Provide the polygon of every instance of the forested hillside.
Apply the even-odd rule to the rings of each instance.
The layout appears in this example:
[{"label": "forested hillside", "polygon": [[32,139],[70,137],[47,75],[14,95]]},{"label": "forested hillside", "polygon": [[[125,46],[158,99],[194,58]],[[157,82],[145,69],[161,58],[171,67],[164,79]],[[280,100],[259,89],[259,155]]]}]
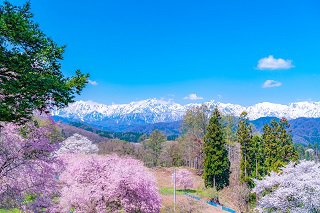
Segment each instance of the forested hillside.
[{"label": "forested hillside", "polygon": [[[293,141],[296,143],[307,145],[310,144],[319,144],[320,142],[320,118],[296,118],[298,119],[289,120],[290,128],[288,128],[292,131]],[[268,123],[273,119],[279,120],[278,118],[270,117],[266,117],[264,118],[260,118],[250,122],[252,122],[257,130],[257,131],[262,132],[263,126],[267,123]]]}]

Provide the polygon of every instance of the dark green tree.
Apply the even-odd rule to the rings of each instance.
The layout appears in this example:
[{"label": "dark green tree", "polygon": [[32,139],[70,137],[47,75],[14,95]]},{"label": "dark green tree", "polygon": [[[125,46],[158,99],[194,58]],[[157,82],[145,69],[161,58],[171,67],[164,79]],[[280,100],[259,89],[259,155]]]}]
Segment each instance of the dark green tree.
[{"label": "dark green tree", "polygon": [[283,160],[284,164],[283,166],[287,165],[290,161],[297,161],[299,157],[298,153],[295,149],[293,143],[292,137],[291,130],[289,130],[290,125],[287,119],[283,118],[279,121],[279,138],[281,149],[280,156]]},{"label": "dark green tree", "polygon": [[[265,175],[269,173],[268,172],[272,171],[271,167],[273,159],[274,159],[277,154],[277,149],[276,151],[277,145],[274,135],[272,134],[272,130],[270,125],[269,124],[265,124],[263,128],[263,132],[262,137],[264,144],[263,150],[265,159],[264,160],[263,174]],[[272,122],[276,122],[274,119]]]},{"label": "dark green tree", "polygon": [[248,183],[250,181],[250,177],[252,173],[252,163],[250,158],[253,155],[249,152],[254,150],[250,149],[250,145],[252,137],[252,130],[251,126],[247,117],[247,113],[246,112],[242,112],[238,123],[237,134],[237,140],[241,147],[241,156],[240,167],[241,171],[240,176],[241,181],[244,182]]},{"label": "dark green tree", "polygon": [[211,187],[216,188],[218,191],[229,184],[230,167],[230,163],[228,157],[228,153],[226,147],[226,143],[223,130],[223,127],[221,123],[221,116],[219,111],[216,107],[213,112],[208,125],[206,134],[204,138],[204,153],[205,157],[204,162],[204,172],[203,176],[206,187]]},{"label": "dark green tree", "polygon": [[63,60],[64,46],[59,46],[42,32],[37,24],[33,20],[33,15],[30,11],[30,3],[28,2],[23,6],[15,6],[6,1],[0,7],[0,121],[7,121],[21,123],[28,121],[36,110],[42,112],[47,112],[54,107],[63,107],[74,100],[75,95],[80,93],[87,82],[88,74],[82,74],[78,69],[73,77],[64,77],[61,71],[61,60]]},{"label": "dark green tree", "polygon": [[249,173],[250,178],[249,183],[248,181],[250,187],[254,187],[252,179],[259,179],[263,176],[264,176],[263,172],[264,170],[263,165],[264,167],[264,146],[262,138],[258,135],[254,135],[251,140],[249,147],[250,171],[250,175]]},{"label": "dark green tree", "polygon": [[271,121],[270,125],[266,124],[263,129],[263,135],[262,135],[264,146],[264,155],[265,159],[264,166],[264,173],[267,174],[273,171],[279,171],[280,168],[285,166],[291,161],[298,161],[298,154],[294,147],[291,134],[290,134],[288,121],[283,118],[278,123],[275,119]]}]

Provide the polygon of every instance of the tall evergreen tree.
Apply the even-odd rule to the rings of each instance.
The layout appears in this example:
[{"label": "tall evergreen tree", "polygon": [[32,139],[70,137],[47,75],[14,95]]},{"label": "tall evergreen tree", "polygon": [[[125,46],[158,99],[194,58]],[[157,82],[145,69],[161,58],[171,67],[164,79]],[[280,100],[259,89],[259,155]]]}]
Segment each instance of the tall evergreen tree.
[{"label": "tall evergreen tree", "polygon": [[[264,160],[263,175],[266,175],[269,171],[270,173],[271,169],[272,161],[277,152],[276,148],[277,146],[273,135],[272,132],[271,126],[269,124],[265,124],[263,128],[263,133],[262,137],[264,145],[263,150],[265,159]],[[276,122],[275,120],[271,122]]]},{"label": "tall evergreen tree", "polygon": [[240,119],[238,124],[237,133],[237,140],[239,144],[240,142],[241,148],[241,156],[240,167],[241,171],[240,176],[241,181],[244,182],[248,183],[250,180],[250,176],[252,172],[252,166],[250,157],[251,157],[250,151],[253,151],[252,149],[250,150],[250,144],[252,137],[252,130],[251,126],[247,117],[247,113],[246,112],[242,112],[240,116]]},{"label": "tall evergreen tree", "polygon": [[266,124],[263,129],[263,138],[264,148],[265,160],[264,165],[265,169],[264,173],[269,173],[272,171],[279,171],[280,168],[286,165],[291,161],[298,161],[298,154],[293,145],[292,138],[289,130],[288,132],[289,125],[286,119],[282,118],[278,123],[275,119],[271,121],[270,125]]},{"label": "tall evergreen tree", "polygon": [[249,148],[249,156],[251,167],[251,172],[250,176],[251,178],[250,183],[250,187],[254,187],[253,186],[252,178],[256,179],[260,179],[263,175],[264,157],[263,142],[262,138],[258,135],[256,135],[252,137]]},{"label": "tall evergreen tree", "polygon": [[223,127],[221,123],[221,116],[219,111],[216,107],[211,117],[207,128],[207,132],[204,138],[204,152],[205,156],[204,165],[204,173],[203,175],[206,187],[213,187],[219,190],[228,185],[229,183],[230,167],[230,163],[228,157],[228,153],[226,147],[226,143],[224,138]]},{"label": "tall evergreen tree", "polygon": [[280,145],[281,149],[280,156],[283,160],[284,164],[283,166],[287,165],[290,161],[297,161],[299,157],[297,152],[294,147],[291,132],[291,130],[288,130],[290,126],[287,119],[283,118],[279,121],[279,137]]}]

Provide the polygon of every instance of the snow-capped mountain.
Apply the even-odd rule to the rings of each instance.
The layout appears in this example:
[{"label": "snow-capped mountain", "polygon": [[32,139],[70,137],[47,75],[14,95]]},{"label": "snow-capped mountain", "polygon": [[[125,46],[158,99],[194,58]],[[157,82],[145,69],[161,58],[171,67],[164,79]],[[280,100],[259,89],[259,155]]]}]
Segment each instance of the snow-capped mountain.
[{"label": "snow-capped mountain", "polygon": [[[127,104],[115,104],[109,105],[101,104],[90,101],[78,101],[69,105],[67,108],[53,111],[52,115],[59,117],[75,120],[81,120],[89,123],[96,122],[106,124],[110,123],[115,124],[146,124],[164,122],[169,122],[181,120],[185,112],[190,108],[202,105],[194,103],[183,105],[169,101],[154,99],[148,99],[146,100],[138,101]],[[223,103],[212,101],[203,103],[212,111],[216,105],[220,109],[223,114],[230,114],[238,116],[241,112],[246,111],[251,120],[257,119],[261,117],[285,117],[289,119],[293,119],[301,117],[316,118],[320,117],[320,102],[301,102],[291,103],[287,105],[264,102],[256,104],[252,106],[246,107],[237,104]]]}]

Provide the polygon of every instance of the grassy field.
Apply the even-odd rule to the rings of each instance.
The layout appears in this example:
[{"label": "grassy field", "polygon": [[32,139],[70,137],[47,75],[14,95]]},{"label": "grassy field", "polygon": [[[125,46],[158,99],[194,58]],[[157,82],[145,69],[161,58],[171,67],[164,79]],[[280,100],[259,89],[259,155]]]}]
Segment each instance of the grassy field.
[{"label": "grassy field", "polygon": [[0,213],[19,213],[21,212],[17,209],[5,210],[7,209],[0,209]]}]

